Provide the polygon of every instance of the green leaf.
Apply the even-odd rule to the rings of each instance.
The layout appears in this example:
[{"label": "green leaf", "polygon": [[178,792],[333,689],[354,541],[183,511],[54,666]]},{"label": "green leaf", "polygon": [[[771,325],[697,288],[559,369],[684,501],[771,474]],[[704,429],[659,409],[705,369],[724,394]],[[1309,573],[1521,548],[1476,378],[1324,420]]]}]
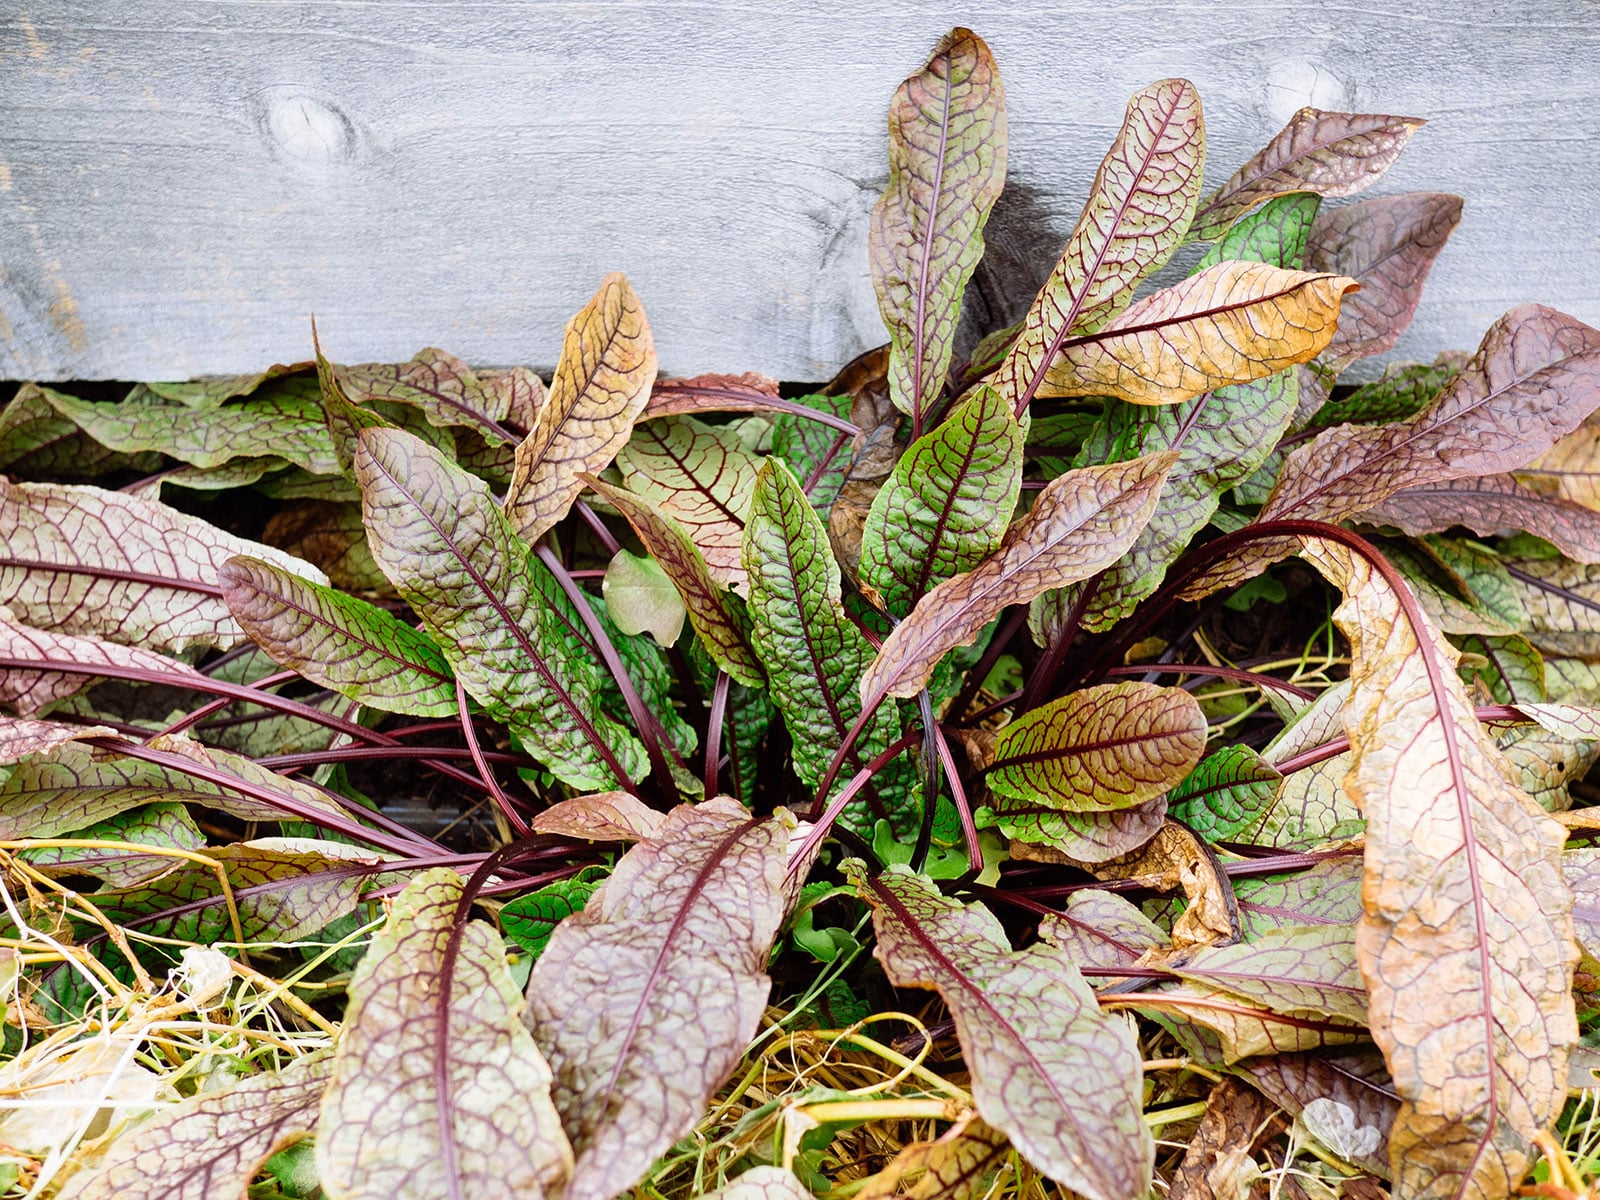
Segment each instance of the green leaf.
[{"label": "green leaf", "polygon": [[504,933],[535,960],[542,954],[555,930],[562,920],[582,910],[598,886],[598,882],[572,878],[557,881],[528,895],[519,897],[504,906],[498,916]]},{"label": "green leaf", "polygon": [[982,1119],[1005,1134],[1035,1169],[1091,1200],[1136,1200],[1150,1185],[1155,1147],[1142,1117],[1140,1054],[1131,1026],[1116,1014],[1104,1013],[1067,952],[1041,943],[1014,953],[999,921],[981,905],[965,905],[941,895],[935,885],[899,866],[872,880],[854,865],[852,881],[874,909],[875,953],[895,987],[936,988],[950,1010],[972,1079],[971,1092]]},{"label": "green leaf", "polygon": [[366,408],[379,401],[417,410],[435,427],[468,427],[497,445],[508,441],[507,433],[494,423],[508,416],[511,391],[503,386],[488,387],[466,364],[451,354],[435,348],[426,348],[405,363],[332,367],[339,388],[353,404]]},{"label": "green leaf", "polygon": [[1006,606],[1027,603],[1042,592],[1084,579],[1111,565],[1125,553],[1149,519],[1176,454],[1169,451],[1125,463],[1086,468],[1060,476],[1041,489],[1030,512],[1009,529],[1000,549],[972,570],[943,582],[926,595],[886,639],[861,683],[863,697],[872,703],[884,695],[914,698],[947,651],[970,643]]},{"label": "green leaf", "polygon": [[632,848],[581,912],[560,923],[532,971],[525,1019],[554,1071],[553,1097],[577,1157],[565,1200],[608,1200],[634,1186],[660,1154],[696,1126],[710,1097],[738,1064],[764,1010],[771,982],[763,971],[784,913],[786,864],[791,823],[778,818],[756,819],[729,801],[673,809],[658,835]]},{"label": "green leaf", "polygon": [[863,528],[860,578],[877,590],[889,612],[904,617],[933,585],[972,569],[999,547],[1021,492],[1023,433],[1010,407],[991,387],[981,386],[941,425],[912,443],[874,499]]},{"label": "green leaf", "polygon": [[1227,260],[1263,262],[1278,267],[1295,270],[1301,269],[1309,236],[1320,205],[1320,197],[1307,191],[1276,197],[1238,220],[1209,248],[1196,265],[1193,274]]},{"label": "green leaf", "polygon": [[1538,650],[1522,635],[1494,636],[1469,635],[1459,640],[1459,648],[1464,652],[1457,671],[1468,685],[1479,683],[1481,687],[1472,689],[1492,702],[1501,704],[1538,703],[1547,700],[1545,663]]},{"label": "green leaf", "polygon": [[157,1111],[132,1130],[114,1138],[92,1168],[72,1176],[59,1194],[60,1200],[215,1200],[222,1196],[244,1196],[263,1161],[277,1149],[307,1135],[316,1123],[319,1103],[332,1069],[332,1057],[324,1052],[300,1058],[282,1071],[251,1075],[231,1085],[205,1091]]},{"label": "green leaf", "polygon": [[1128,900],[1112,892],[1090,888],[1074,890],[1067,896],[1064,909],[1058,913],[1040,914],[1039,936],[1051,945],[1068,952],[1076,964],[1106,968],[1134,965],[1147,951],[1170,945],[1170,934],[1152,921]]},{"label": "green leaf", "polygon": [[130,468],[152,472],[160,467],[161,456],[149,453],[127,456],[108,449],[84,433],[75,423],[60,415],[53,402],[54,392],[31,382],[23,384],[0,412],[0,469],[20,478],[91,477],[117,469]]},{"label": "green leaf", "polygon": [[269,381],[304,371],[309,365],[303,362],[294,364],[275,364],[262,371],[242,374],[203,376],[188,381],[166,382],[151,382],[141,385],[156,395],[198,411],[208,411],[216,408],[233,398],[252,394]]},{"label": "green leaf", "polygon": [[[849,436],[816,420],[785,412],[776,414],[773,421],[770,450],[772,454],[782,459],[799,480],[808,481],[816,474],[816,480],[807,494],[813,506],[824,519],[845,480],[850,465]],[[836,396],[810,395],[797,398],[795,402],[841,418],[849,419],[854,397],[845,394]]]},{"label": "green leaf", "polygon": [[675,645],[682,630],[686,613],[685,603],[672,581],[653,558],[637,556],[624,549],[618,552],[608,565],[603,581],[603,594],[612,618],[624,633],[635,636],[648,631],[661,646]]},{"label": "green leaf", "polygon": [[1170,793],[1168,800],[1172,816],[1186,824],[1207,841],[1229,841],[1253,823],[1261,812],[1272,804],[1283,776],[1250,747],[1241,744],[1223,747],[1207,757]]},{"label": "green leaf", "polygon": [[530,753],[566,783],[589,790],[602,790],[641,776],[647,768],[643,747],[627,731],[595,709],[600,678],[595,660],[563,651],[566,643],[530,566],[530,552],[489,497],[487,487],[413,436],[397,430],[364,430],[354,465],[363,493],[363,511],[374,558],[418,615],[471,695],[508,723]]},{"label": "green leaf", "polygon": [[154,803],[71,832],[68,836],[73,840],[123,843],[123,847],[88,847],[44,846],[19,852],[17,856],[48,875],[86,875],[100,880],[107,888],[128,887],[171,870],[181,860],[158,851],[169,849],[184,851],[199,850],[207,841],[184,806],[176,803]]},{"label": "green leaf", "polygon": [[988,786],[997,795],[1040,802],[1074,812],[1106,811],[1130,808],[1161,796],[1187,776],[1203,754],[1209,729],[1196,699],[1186,690],[1137,682],[1125,682],[1082,689],[1021,715],[1000,731],[987,775]]},{"label": "green leaf", "polygon": [[290,574],[262,560],[241,556],[226,561],[219,574],[226,602],[241,626],[276,662],[371,708],[423,717],[450,717],[458,711],[454,680],[444,654],[429,637],[368,602]]},{"label": "green leaf", "polygon": [[[758,477],[745,534],[744,562],[749,578],[749,609],[752,620],[751,641],[767,670],[771,695],[792,735],[795,771],[806,785],[815,787],[862,710],[858,686],[872,650],[865,637],[846,616],[841,601],[841,574],[831,552],[827,533],[791,472],[779,461],[769,460]],[[855,745],[850,764],[857,770],[898,737],[898,723],[891,706],[879,710]]]},{"label": "green leaf", "polygon": [[1447,351],[1431,364],[1390,365],[1378,380],[1361,385],[1344,397],[1331,399],[1319,408],[1309,422],[1309,428],[1321,428],[1350,422],[1372,424],[1386,423],[1410,417],[1430,403],[1468,362],[1468,356],[1458,351]]},{"label": "green leaf", "polygon": [[396,898],[388,920],[350,979],[348,1009],[316,1132],[318,1170],[326,1190],[343,1200],[437,1200],[442,1196],[471,1196],[478,1200],[535,1200],[560,1193],[572,1169],[572,1153],[550,1098],[551,1070],[517,1017],[522,1002],[510,978],[500,937],[486,922],[465,920],[460,876],[444,868],[421,874]]},{"label": "green leaf", "polygon": [[1200,98],[1191,83],[1168,78],[1140,90],[1129,102],[1123,125],[1099,170],[1085,208],[1061,258],[1029,310],[1022,331],[993,378],[994,385],[1018,412],[1034,397],[1067,337],[1100,329],[1123,308],[1137,283],[1165,262],[1180,243],[1198,204],[1205,137]]},{"label": "green leaf", "polygon": [[874,288],[890,339],[888,383],[894,405],[919,421],[942,394],[954,344],[964,290],[983,253],[983,227],[1004,185],[1007,134],[1003,86],[988,46],[970,30],[957,27],[942,40],[925,66],[902,83],[891,102],[889,116],[890,175],[886,191],[873,209],[868,242]]}]

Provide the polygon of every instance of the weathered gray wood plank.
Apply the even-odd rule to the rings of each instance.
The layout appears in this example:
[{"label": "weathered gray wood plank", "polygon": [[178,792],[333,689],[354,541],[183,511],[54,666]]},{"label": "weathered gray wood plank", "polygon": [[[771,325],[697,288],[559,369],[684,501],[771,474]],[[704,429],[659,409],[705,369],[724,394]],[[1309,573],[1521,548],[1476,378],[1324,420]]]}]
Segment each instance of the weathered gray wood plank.
[{"label": "weathered gray wood plank", "polygon": [[1432,117],[1381,190],[1452,190],[1467,197],[1466,219],[1435,269],[1425,305],[1399,356],[1467,346],[1508,305],[1537,298],[1600,324],[1600,6],[1592,0],[1380,0],[1359,5],[1328,0],[940,2],[934,0],[570,2],[566,0],[25,0],[0,12],[0,377],[173,377],[242,370],[306,356],[313,311],[329,351],[342,360],[399,359],[432,342],[479,363],[552,363],[564,321],[609,269],[627,270],[647,304],[666,371],[757,369],[791,379],[819,378],[882,336],[865,271],[866,215],[885,177],[885,103],[949,25],[966,22],[992,42],[1010,94],[1013,181],[997,233],[1002,263],[987,296],[1004,309],[1059,249],[1131,90],[1163,75],[1193,78],[1207,103],[1212,180],[1221,180],[1303,103]]}]

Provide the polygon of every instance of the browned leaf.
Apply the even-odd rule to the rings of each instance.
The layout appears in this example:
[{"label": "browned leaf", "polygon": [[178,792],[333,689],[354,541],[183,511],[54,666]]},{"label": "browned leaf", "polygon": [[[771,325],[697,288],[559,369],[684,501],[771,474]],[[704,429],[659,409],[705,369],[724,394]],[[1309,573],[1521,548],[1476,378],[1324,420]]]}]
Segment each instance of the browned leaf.
[{"label": "browned leaf", "polygon": [[1093,873],[1101,880],[1138,880],[1142,885],[1161,892],[1182,891],[1189,902],[1173,925],[1172,944],[1177,949],[1208,945],[1221,941],[1236,941],[1241,935],[1240,918],[1232,887],[1209,845],[1180,823],[1168,820],[1147,844],[1133,853],[1092,866]]},{"label": "browned leaf", "polygon": [[849,445],[850,455],[841,485],[828,511],[828,536],[835,558],[847,578],[854,582],[862,552],[863,527],[877,495],[899,461],[906,446],[899,436],[902,415],[891,399],[887,378],[888,346],[860,355],[843,369],[825,391],[828,395],[848,395],[852,398],[851,419],[857,429]]},{"label": "browned leaf", "polygon": [[1067,472],[1044,486],[1030,512],[1010,528],[1000,550],[971,571],[948,580],[931,590],[893,631],[862,678],[863,703],[871,706],[886,694],[904,698],[916,696],[945,652],[968,643],[1006,606],[1025,603],[1046,590],[1087,578],[1121,557],[1150,518],[1166,476],[1178,457],[1172,450],[1118,463]]},{"label": "browned leaf", "polygon": [[1342,297],[1360,284],[1341,275],[1293,271],[1258,262],[1225,261],[1133,304],[1113,321],[1095,331],[1064,340],[1036,394],[1042,397],[1109,395],[1137,404],[1175,404],[1219,387],[1249,382],[1318,356],[1336,332]]},{"label": "browned leaf", "polygon": [[1305,262],[1308,269],[1352,277],[1360,283],[1360,291],[1345,300],[1335,333],[1321,360],[1336,372],[1355,359],[1390,351],[1412,319],[1432,263],[1459,222],[1463,202],[1460,196],[1435,193],[1415,193],[1364,201],[1319,212],[1310,233]]},{"label": "browned leaf", "polygon": [[1309,1109],[1315,1114],[1309,1124],[1326,1129],[1338,1122],[1349,1132],[1344,1146],[1329,1146],[1349,1161],[1386,1178],[1390,1175],[1386,1141],[1399,1104],[1381,1056],[1369,1047],[1328,1054],[1288,1054],[1254,1058],[1241,1063],[1239,1069],[1269,1099],[1296,1117]]},{"label": "browned leaf", "polygon": [[1388,1063],[1403,1104],[1390,1137],[1390,1155],[1399,1196],[1503,1195],[1524,1176],[1530,1139],[1554,1119],[1566,1095],[1566,1055],[1578,1032],[1568,983],[1577,952],[1572,933],[1570,893],[1561,875],[1560,850],[1566,833],[1511,782],[1509,767],[1479,723],[1454,670],[1457,654],[1431,629],[1406,593],[1341,544],[1317,540],[1302,552],[1346,593],[1335,619],[1352,644],[1352,694],[1344,716],[1354,761],[1344,786],[1366,815],[1364,911],[1357,933],[1358,959],[1370,993],[1370,1028]]},{"label": "browned leaf", "polygon": [[583,486],[580,473],[602,471],[627,441],[635,421],[649,398],[657,364],[650,329],[638,297],[621,273],[608,275],[593,299],[568,322],[560,358],[545,403],[532,429],[516,449],[515,471],[504,504],[505,511],[514,528],[531,542],[562,519]]},{"label": "browned leaf", "polygon": [[1259,1144],[1282,1131],[1287,1122],[1272,1119],[1276,1107],[1238,1080],[1227,1078],[1211,1090],[1204,1115],[1171,1182],[1167,1200],[1240,1200],[1248,1194],[1248,1177],[1244,1174],[1251,1162],[1252,1152]]},{"label": "browned leaf", "polygon": [[1396,527],[1411,535],[1442,532],[1460,524],[1484,536],[1518,529],[1531,532],[1558,546],[1568,557],[1583,563],[1600,563],[1600,513],[1590,507],[1543,495],[1521,484],[1512,474],[1487,474],[1421,485],[1400,490],[1358,516],[1360,520]]},{"label": "browned leaf", "polygon": [[1205,201],[1196,215],[1189,233],[1191,239],[1212,240],[1220,236],[1241,214],[1275,196],[1306,190],[1334,198],[1356,194],[1382,175],[1396,159],[1414,131],[1426,122],[1420,118],[1328,112],[1303,107],[1274,139]]},{"label": "browned leaf", "polygon": [[1550,450],[1517,470],[1517,479],[1542,495],[1567,501],[1593,509],[1600,509],[1600,416],[1592,414],[1578,428],[1558,441]]},{"label": "browned leaf", "polygon": [[1010,1147],[1007,1138],[972,1112],[956,1122],[936,1140],[913,1143],[902,1148],[888,1166],[867,1181],[856,1195],[857,1200],[953,1200],[964,1200],[978,1193],[990,1171],[998,1165]]}]

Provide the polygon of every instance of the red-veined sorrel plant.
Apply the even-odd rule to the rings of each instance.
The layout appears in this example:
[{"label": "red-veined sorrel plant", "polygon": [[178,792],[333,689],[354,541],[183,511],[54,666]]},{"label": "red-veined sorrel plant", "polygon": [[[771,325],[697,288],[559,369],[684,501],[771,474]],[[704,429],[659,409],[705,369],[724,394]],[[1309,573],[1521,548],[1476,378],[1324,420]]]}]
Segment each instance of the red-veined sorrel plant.
[{"label": "red-veined sorrel plant", "polygon": [[[968,345],[959,318],[1006,168],[1001,78],[983,41],[956,29],[893,97],[888,185],[872,216],[871,271],[890,339],[817,394],[789,398],[761,375],[663,379],[640,297],[616,274],[570,322],[555,374],[475,371],[437,349],[399,365],[296,364],[241,378],[140,386],[119,405],[26,385],[0,415],[0,640],[7,912],[15,945],[59,947],[24,963],[11,1046],[23,1070],[39,1030],[114,1009],[187,943],[223,942],[267,965],[358,928],[362,907],[392,897],[386,920],[348,976],[337,1048],[184,1100],[121,1136],[66,1184],[67,1197],[212,1196],[243,1189],[270,1150],[312,1131],[320,1183],[330,1197],[555,1197],[608,1200],[648,1180],[655,1192],[809,1195],[827,1170],[814,1129],[879,1118],[948,1119],[950,1130],[862,1185],[892,1197],[914,1161],[949,1196],[974,1195],[1009,1160],[1095,1200],[1135,1200],[1150,1189],[1160,1104],[1194,1095],[1154,1081],[1176,1061],[1242,1080],[1217,1089],[1191,1153],[1216,1147],[1256,1093],[1301,1118],[1306,1136],[1407,1196],[1508,1196],[1566,1097],[1568,1052],[1594,1002],[1578,947],[1593,946],[1600,863],[1552,817],[1600,752],[1600,493],[1600,332],[1538,305],[1513,308],[1466,354],[1341,386],[1345,367],[1393,348],[1461,211],[1458,197],[1420,193],[1337,204],[1382,176],[1421,120],[1305,110],[1218,189],[1204,189],[1202,102],[1189,82],[1163,79],[1133,96],[1066,249],[1021,322]],[[762,1106],[742,1083],[715,1109],[722,1131],[675,1155],[756,1040],[777,974],[787,1025],[885,991],[932,988],[952,1033],[969,1074],[952,1082],[909,1058],[880,1107],[826,1087]],[[1321,660],[1227,661],[1217,630],[1292,585],[1305,602],[1342,595]],[[361,779],[391,788],[414,773],[489,806],[493,851],[417,831]],[[1139,290],[1187,242],[1210,243],[1185,279]],[[1276,616],[1293,638],[1320,631],[1285,605]],[[241,520],[250,542],[190,512]],[[876,966],[860,949],[868,912]]]}]

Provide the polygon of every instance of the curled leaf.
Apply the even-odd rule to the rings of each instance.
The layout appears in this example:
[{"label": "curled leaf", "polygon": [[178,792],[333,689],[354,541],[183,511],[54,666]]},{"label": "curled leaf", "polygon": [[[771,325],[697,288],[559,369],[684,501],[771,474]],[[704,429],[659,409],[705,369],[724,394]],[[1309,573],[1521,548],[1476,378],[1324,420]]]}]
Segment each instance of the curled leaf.
[{"label": "curled leaf", "polygon": [[446,868],[419,874],[396,899],[387,922],[350,978],[348,1008],[317,1130],[316,1161],[323,1186],[336,1200],[436,1200],[441,1196],[508,1200],[560,1195],[572,1168],[572,1154],[550,1096],[551,1070],[517,1017],[520,999],[509,975],[498,933],[461,913],[462,881]]}]

